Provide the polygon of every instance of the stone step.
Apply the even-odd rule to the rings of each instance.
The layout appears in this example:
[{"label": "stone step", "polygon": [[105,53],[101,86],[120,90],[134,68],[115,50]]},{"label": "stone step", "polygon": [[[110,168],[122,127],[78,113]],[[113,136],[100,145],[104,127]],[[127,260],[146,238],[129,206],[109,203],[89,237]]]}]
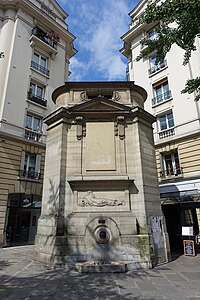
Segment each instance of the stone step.
[{"label": "stone step", "polygon": [[149,261],[131,261],[125,262],[127,261],[122,261],[120,262],[103,263],[101,262],[90,262],[76,263],[76,268],[78,272],[85,273],[124,273],[131,270],[146,269],[152,268],[151,262]]}]

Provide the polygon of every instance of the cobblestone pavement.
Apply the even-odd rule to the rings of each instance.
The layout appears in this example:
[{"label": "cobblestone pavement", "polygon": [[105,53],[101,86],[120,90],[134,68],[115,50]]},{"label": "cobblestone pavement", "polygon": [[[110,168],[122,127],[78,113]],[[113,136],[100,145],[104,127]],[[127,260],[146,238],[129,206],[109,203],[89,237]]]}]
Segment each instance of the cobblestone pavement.
[{"label": "cobblestone pavement", "polygon": [[200,253],[197,257],[182,256],[167,264],[148,270],[131,271],[124,274],[97,274],[93,273],[87,274],[81,274],[73,270],[65,268],[55,268],[39,263],[34,260],[34,246],[4,248],[0,249],[0,299],[16,300],[21,299],[31,300],[36,299],[40,300],[59,299],[75,300],[79,299],[84,300],[105,300],[109,299],[114,300],[126,300],[133,299],[141,300],[143,299],[150,300],[173,299],[171,300],[186,299],[194,300],[200,299]]}]

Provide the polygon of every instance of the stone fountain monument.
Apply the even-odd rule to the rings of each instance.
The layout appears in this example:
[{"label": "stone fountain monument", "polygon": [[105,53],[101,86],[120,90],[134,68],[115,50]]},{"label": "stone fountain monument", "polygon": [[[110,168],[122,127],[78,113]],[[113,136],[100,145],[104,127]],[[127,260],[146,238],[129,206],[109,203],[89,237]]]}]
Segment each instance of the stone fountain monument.
[{"label": "stone fountain monument", "polygon": [[148,268],[156,264],[167,260],[167,237],[161,210],[157,177],[154,148],[152,124],[156,119],[144,110],[144,102],[146,98],[146,91],[132,82],[69,82],[55,90],[52,97],[57,107],[45,120],[48,127],[44,182],[42,206],[42,212],[39,219],[36,240],[36,251],[37,259],[46,263],[75,263],[78,269],[83,272],[92,271],[99,271],[121,272],[135,268]]}]

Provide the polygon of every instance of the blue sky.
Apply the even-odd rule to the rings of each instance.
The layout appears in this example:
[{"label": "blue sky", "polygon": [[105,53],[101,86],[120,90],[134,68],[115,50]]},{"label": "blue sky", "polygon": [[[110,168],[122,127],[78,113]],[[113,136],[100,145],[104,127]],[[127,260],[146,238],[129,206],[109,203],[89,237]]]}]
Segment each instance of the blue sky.
[{"label": "blue sky", "polygon": [[111,81],[126,80],[126,72],[127,60],[119,51],[123,44],[120,38],[124,33],[128,31],[131,20],[128,14],[135,6],[140,1],[136,0],[58,0],[57,1],[61,6],[70,16],[66,19],[69,31],[75,35],[76,39],[74,45],[78,52],[70,61],[70,70],[72,73],[69,78],[69,81]]}]

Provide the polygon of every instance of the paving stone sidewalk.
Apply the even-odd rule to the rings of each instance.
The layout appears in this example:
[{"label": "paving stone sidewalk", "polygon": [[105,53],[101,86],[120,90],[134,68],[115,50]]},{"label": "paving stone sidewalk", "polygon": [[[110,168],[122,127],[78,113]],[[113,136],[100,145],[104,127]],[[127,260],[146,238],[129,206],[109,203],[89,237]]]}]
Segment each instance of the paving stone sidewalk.
[{"label": "paving stone sidewalk", "polygon": [[105,300],[109,299],[114,300],[127,300],[131,299],[140,300],[160,300],[164,299],[173,300],[186,299],[195,300],[200,299],[200,254],[195,257],[181,256],[169,263],[149,270],[132,271],[124,274],[81,274],[69,268],[55,268],[36,262],[34,258],[34,246],[25,246],[21,247],[4,248],[0,249],[0,300],[15,300],[22,299],[31,300],[35,299],[42,300],[61,299],[74,300]]}]

